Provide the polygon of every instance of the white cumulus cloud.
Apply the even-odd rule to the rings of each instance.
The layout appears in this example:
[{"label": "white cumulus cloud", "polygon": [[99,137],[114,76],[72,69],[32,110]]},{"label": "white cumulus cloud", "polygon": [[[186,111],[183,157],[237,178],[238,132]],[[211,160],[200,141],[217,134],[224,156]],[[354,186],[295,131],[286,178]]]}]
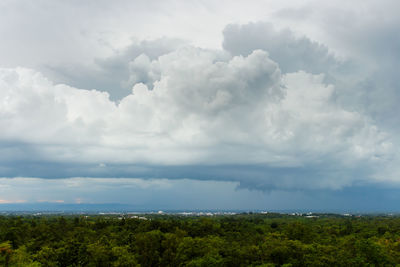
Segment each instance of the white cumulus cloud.
[{"label": "white cumulus cloud", "polygon": [[[383,166],[393,158],[393,146],[388,135],[377,128],[369,118],[357,112],[345,109],[335,102],[335,86],[325,83],[323,74],[314,75],[302,71],[282,74],[278,64],[269,58],[268,52],[256,50],[246,56],[232,56],[225,51],[208,50],[187,46],[155,58],[142,54],[133,59],[130,64],[132,92],[117,102],[111,101],[107,93],[94,90],[84,90],[61,84],[54,84],[40,73],[24,68],[0,69],[0,129],[1,168],[8,176],[18,176],[21,165],[44,166],[54,164],[82,165],[82,171],[96,177],[113,176],[112,166],[118,165],[120,169],[141,166],[157,169],[157,176],[163,176],[163,168],[175,168],[172,173],[165,172],[165,176],[180,178],[187,175],[195,179],[217,179],[238,181],[244,186],[265,189],[269,187],[292,188],[339,188],[357,181],[375,180],[378,174],[370,165],[379,164]],[[206,177],[189,175],[190,171],[179,172],[179,168],[186,166],[227,166],[236,164],[249,167],[238,176],[227,169],[216,171],[211,168],[202,172]],[[47,172],[36,168],[37,176],[58,176]],[[307,169],[307,172],[292,173],[297,169]]]}]

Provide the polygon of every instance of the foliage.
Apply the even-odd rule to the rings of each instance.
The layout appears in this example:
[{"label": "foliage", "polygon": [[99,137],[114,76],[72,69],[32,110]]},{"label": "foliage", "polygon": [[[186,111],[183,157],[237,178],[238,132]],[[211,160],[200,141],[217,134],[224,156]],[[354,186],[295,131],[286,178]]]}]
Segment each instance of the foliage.
[{"label": "foliage", "polygon": [[380,216],[347,217],[322,215],[318,218],[307,218],[303,216],[288,216],[276,214],[241,214],[232,216],[191,217],[164,215],[144,215],[140,218],[133,216],[67,216],[63,217],[51,216],[6,216],[0,217],[0,266],[120,266],[264,266],[393,266],[400,263],[400,218]]}]

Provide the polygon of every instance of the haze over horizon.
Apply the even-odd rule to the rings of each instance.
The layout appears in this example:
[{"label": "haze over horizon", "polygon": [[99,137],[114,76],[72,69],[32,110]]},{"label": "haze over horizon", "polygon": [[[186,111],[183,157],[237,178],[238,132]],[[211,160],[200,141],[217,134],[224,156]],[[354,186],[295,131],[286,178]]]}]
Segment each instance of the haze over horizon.
[{"label": "haze over horizon", "polygon": [[400,211],[399,116],[400,84],[398,78],[400,49],[398,0],[337,2],[330,3],[313,0],[280,2],[267,0],[246,1],[126,1],[50,1],[2,0],[0,8],[0,204],[27,203],[120,203],[152,209],[259,209],[271,210],[298,209],[323,210]]}]

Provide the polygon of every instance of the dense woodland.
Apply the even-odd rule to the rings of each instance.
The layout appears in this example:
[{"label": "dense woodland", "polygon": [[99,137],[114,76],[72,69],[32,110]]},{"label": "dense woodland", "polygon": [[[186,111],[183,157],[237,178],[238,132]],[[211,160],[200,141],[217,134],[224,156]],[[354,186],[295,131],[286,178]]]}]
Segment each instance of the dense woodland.
[{"label": "dense woodland", "polygon": [[140,218],[134,218],[115,216],[0,216],[0,266],[6,266],[394,266],[400,263],[400,217],[378,216],[346,217],[323,215],[316,218],[275,214],[239,214],[241,215],[199,217],[160,215],[144,215]]}]

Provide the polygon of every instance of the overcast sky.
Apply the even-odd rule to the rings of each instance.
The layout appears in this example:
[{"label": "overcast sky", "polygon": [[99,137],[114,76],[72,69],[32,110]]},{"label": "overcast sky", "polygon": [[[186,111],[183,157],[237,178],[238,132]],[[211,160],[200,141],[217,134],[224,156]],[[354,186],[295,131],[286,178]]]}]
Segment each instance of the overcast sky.
[{"label": "overcast sky", "polygon": [[1,0],[0,9],[0,203],[31,202],[98,203],[122,203],[151,208],[181,209],[269,209],[398,210],[400,184],[399,125],[400,84],[398,77],[400,50],[398,1],[283,1],[258,0],[254,1],[103,1]]}]

